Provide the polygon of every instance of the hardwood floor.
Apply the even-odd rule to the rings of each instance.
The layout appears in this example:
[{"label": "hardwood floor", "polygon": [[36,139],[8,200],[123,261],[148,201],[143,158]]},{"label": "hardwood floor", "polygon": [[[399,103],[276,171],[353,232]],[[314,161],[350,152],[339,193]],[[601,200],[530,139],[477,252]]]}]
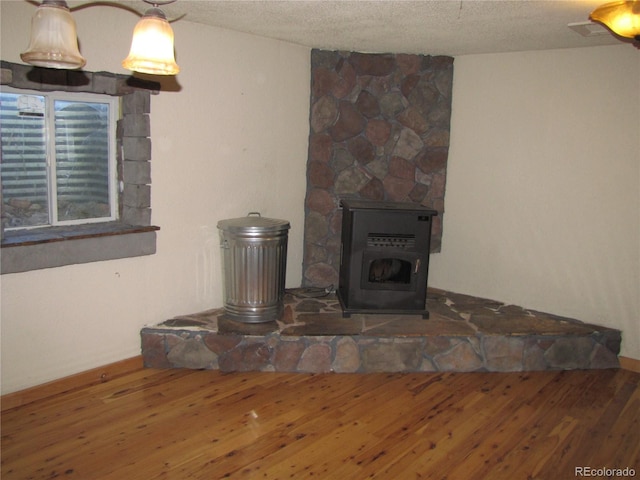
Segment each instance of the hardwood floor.
[{"label": "hardwood floor", "polygon": [[255,479],[317,478],[322,479],[563,479],[581,478],[575,468],[633,469],[640,477],[640,374],[624,370],[608,370],[502,373],[333,374],[237,373],[228,374],[212,371],[142,369],[96,385],[61,394],[2,412],[2,479],[188,479],[250,478]]}]

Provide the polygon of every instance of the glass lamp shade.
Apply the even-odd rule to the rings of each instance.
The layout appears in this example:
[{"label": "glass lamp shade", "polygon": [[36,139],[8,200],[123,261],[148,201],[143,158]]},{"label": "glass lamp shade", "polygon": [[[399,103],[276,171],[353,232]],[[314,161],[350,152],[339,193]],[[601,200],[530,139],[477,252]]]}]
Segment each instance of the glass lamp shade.
[{"label": "glass lamp shade", "polygon": [[154,7],[146,11],[144,15],[135,27],[129,56],[122,62],[123,67],[129,70],[156,75],[176,75],[180,70],[174,58],[174,36],[173,31],[162,10]]},{"label": "glass lamp shade", "polygon": [[593,11],[590,16],[590,19],[603,24],[615,33],[623,37],[640,40],[640,1],[617,1],[602,5]]},{"label": "glass lamp shade", "polygon": [[30,43],[26,51],[20,54],[22,60],[27,63],[36,66],[63,69],[78,69],[85,65],[86,61],[79,52],[75,22],[65,2],[45,0],[36,10],[32,19],[32,25]]}]

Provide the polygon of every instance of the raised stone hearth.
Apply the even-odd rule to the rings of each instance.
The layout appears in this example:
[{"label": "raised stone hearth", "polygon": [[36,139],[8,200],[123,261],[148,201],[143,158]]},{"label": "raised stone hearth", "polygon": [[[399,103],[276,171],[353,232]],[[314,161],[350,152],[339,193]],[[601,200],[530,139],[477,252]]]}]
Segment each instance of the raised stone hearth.
[{"label": "raised stone hearth", "polygon": [[429,290],[427,304],[431,319],[426,320],[417,315],[354,315],[350,318],[343,318],[338,299],[332,294],[315,298],[317,291],[298,289],[286,292],[283,318],[277,322],[246,324],[226,319],[222,308],[177,317],[141,331],[142,350],[145,366],[155,368],[218,369],[222,371],[270,371],[315,373],[334,372],[340,373],[355,372],[512,371],[619,368],[620,331],[498,302],[434,289]]}]

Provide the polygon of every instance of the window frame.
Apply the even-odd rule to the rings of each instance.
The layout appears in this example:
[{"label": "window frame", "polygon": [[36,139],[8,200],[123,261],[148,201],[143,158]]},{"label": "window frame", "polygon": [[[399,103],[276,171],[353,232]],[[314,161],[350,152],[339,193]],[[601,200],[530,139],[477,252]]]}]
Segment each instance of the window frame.
[{"label": "window frame", "polygon": [[[113,222],[118,220],[118,201],[119,191],[118,187],[116,153],[116,126],[121,117],[121,108],[119,98],[107,95],[83,92],[77,93],[62,91],[40,91],[3,86],[2,91],[6,93],[45,97],[44,133],[44,139],[46,159],[47,194],[48,208],[48,223],[41,225],[10,227],[5,227],[5,231],[13,231],[40,228],[55,227]],[[55,105],[57,101],[63,101],[71,103],[103,103],[109,105],[108,134],[109,139],[108,166],[108,174],[109,216],[84,218],[69,220],[60,220],[57,206],[58,193],[57,179],[58,159],[56,155],[55,131],[56,127],[56,114]]]},{"label": "window frame", "polygon": [[47,268],[156,254],[156,232],[161,228],[151,224],[151,143],[150,122],[151,96],[160,93],[160,83],[135,77],[107,72],[93,72],[81,70],[60,70],[29,66],[0,60],[0,84],[2,89],[7,88],[40,92],[59,91],[103,94],[116,97],[120,100],[120,118],[117,122],[116,137],[116,160],[118,199],[118,216],[116,221],[75,225],[49,226],[24,230],[4,231],[4,223],[0,231],[0,274],[12,274]]}]

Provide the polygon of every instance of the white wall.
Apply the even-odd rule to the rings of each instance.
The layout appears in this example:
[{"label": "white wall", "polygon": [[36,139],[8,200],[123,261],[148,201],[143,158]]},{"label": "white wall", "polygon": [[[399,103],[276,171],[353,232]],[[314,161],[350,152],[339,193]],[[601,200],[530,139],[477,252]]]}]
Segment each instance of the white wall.
[{"label": "white wall", "polygon": [[[172,90],[152,97],[152,222],[159,227],[156,255],[1,276],[1,353],[3,394],[140,354],[140,328],[177,315],[223,306],[217,221],[259,211],[263,216],[287,219],[290,223],[287,286],[299,286],[301,282],[304,203],[308,133],[310,50],[286,43],[198,25],[183,20],[173,24],[176,38],[177,61],[182,69]],[[74,13],[87,70],[127,73],[119,64],[126,55],[137,16],[119,9],[92,7]],[[36,9],[26,2],[1,2],[1,58],[20,64],[19,53],[27,47],[31,13]]]},{"label": "white wall", "polygon": [[451,140],[446,191],[442,254],[431,256],[430,284],[448,290],[490,298],[621,329],[623,333],[622,354],[640,360],[640,51],[628,45],[606,47],[459,57],[455,59]]}]

